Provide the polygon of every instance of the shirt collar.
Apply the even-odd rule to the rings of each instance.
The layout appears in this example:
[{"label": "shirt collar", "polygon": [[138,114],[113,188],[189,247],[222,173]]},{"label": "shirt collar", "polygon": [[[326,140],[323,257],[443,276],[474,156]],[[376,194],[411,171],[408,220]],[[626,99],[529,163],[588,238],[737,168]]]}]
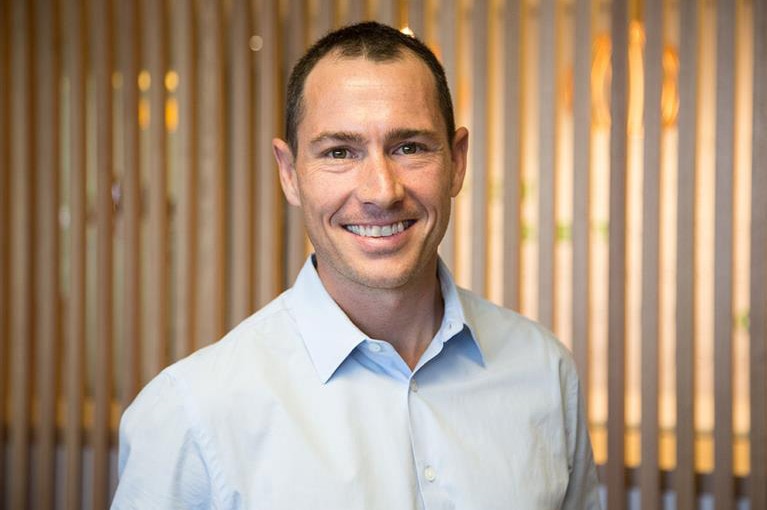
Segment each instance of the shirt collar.
[{"label": "shirt collar", "polygon": [[[343,362],[359,344],[367,339],[366,335],[356,327],[328,293],[321,281],[313,262],[315,255],[310,255],[305,263],[292,287],[285,297],[288,309],[296,324],[314,366],[323,384],[327,382]],[[440,333],[446,330],[447,325],[453,324],[451,337],[466,328],[477,350],[479,364],[484,365],[480,347],[476,340],[471,324],[467,322],[456,285],[448,268],[439,260],[438,271],[445,307]]]}]

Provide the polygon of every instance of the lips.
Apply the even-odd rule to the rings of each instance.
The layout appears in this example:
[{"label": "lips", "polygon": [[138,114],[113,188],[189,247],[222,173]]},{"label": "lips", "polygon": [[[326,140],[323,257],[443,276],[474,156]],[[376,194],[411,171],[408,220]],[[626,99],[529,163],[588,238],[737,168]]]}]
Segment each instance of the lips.
[{"label": "lips", "polygon": [[407,229],[416,222],[412,220],[406,220],[386,225],[365,225],[353,224],[345,225],[344,228],[348,231],[356,235],[363,237],[369,237],[376,238],[389,237],[402,232]]}]

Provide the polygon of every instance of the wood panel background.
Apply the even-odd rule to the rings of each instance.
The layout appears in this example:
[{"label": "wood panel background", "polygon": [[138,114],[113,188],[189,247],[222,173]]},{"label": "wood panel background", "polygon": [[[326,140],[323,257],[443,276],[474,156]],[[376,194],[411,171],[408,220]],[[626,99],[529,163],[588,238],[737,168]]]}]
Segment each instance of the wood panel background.
[{"label": "wood panel background", "polygon": [[765,0],[702,2],[689,0],[305,0],[294,2],[271,0],[0,0],[0,508],[106,508],[116,483],[116,432],[121,412],[150,378],[170,363],[211,342],[290,285],[309,251],[300,212],[287,206],[281,196],[269,140],[282,134],[284,88],[291,65],[311,42],[331,28],[367,18],[414,30],[443,60],[453,92],[457,121],[471,130],[470,171],[440,251],[462,285],[541,321],[571,347],[581,372],[596,455],[608,508],[659,508],[671,493],[677,509],[692,509],[707,501],[722,510],[748,500],[752,509],[767,508],[767,174],[767,8]]}]

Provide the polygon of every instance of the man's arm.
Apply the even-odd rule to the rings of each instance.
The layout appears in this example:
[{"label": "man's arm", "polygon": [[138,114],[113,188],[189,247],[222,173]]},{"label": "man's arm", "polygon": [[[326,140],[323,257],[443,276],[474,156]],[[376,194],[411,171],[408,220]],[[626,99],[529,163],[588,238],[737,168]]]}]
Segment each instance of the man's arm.
[{"label": "man's arm", "polygon": [[168,373],[162,373],[145,387],[121,418],[119,440],[119,483],[112,505],[112,509],[185,508],[211,508],[211,492],[210,481],[199,443],[174,380]]},{"label": "man's arm", "polygon": [[562,507],[563,510],[600,510],[601,506],[598,488],[598,481],[584,408],[578,377],[573,368],[565,382],[565,392],[563,396],[567,433],[568,460],[570,468],[570,475],[568,487]]}]

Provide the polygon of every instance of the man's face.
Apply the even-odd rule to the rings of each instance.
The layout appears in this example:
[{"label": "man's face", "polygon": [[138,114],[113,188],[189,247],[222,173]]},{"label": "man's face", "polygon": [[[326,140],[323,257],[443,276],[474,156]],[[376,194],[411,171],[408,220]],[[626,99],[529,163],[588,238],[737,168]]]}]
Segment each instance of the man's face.
[{"label": "man's face", "polygon": [[281,182],[288,202],[303,208],[307,231],[316,251],[319,274],[329,291],[346,291],[352,288],[401,288],[435,274],[437,249],[448,224],[452,199],[461,189],[465,170],[468,132],[459,128],[452,144],[447,138],[445,124],[438,108],[435,81],[427,66],[412,54],[405,52],[403,58],[388,62],[375,62],[360,58],[340,58],[332,53],[320,60],[308,76],[304,87],[303,116],[298,126],[298,153],[294,156],[283,141],[275,140],[274,149],[280,168]]}]

